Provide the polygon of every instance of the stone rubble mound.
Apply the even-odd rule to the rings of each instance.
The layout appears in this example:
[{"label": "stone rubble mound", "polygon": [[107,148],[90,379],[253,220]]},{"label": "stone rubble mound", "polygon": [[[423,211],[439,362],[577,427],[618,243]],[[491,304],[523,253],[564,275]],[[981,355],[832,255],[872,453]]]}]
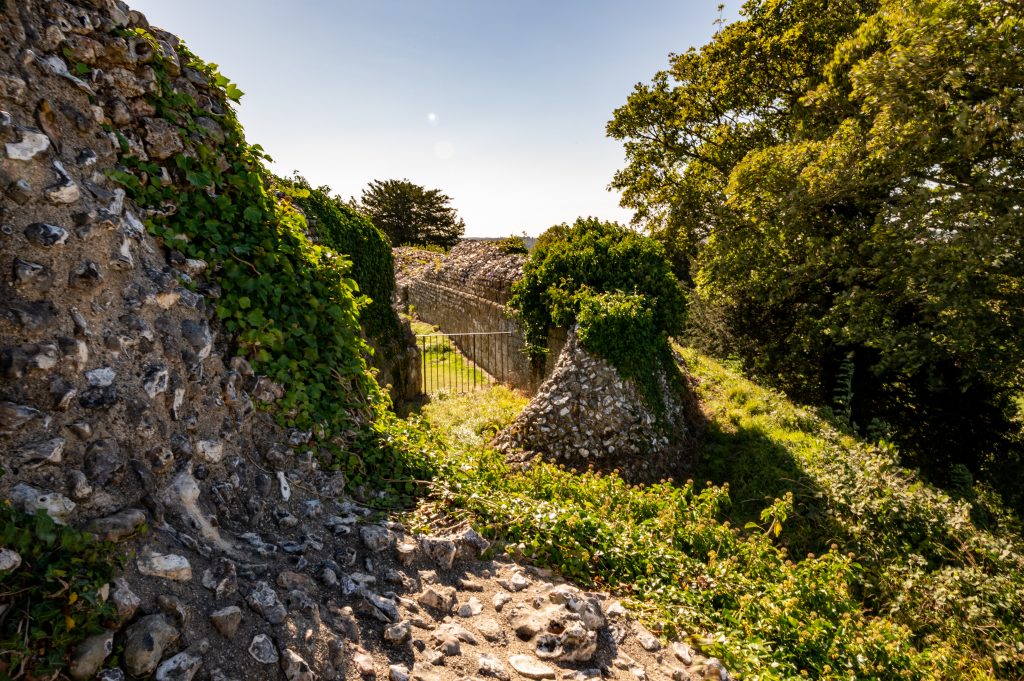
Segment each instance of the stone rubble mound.
[{"label": "stone rubble mound", "polygon": [[[99,594],[117,609],[109,628],[69,652],[67,673],[72,679],[190,681],[355,679],[558,678],[727,678],[718,662],[698,656],[686,646],[667,651],[604,596],[580,592],[520,565],[480,558],[488,543],[466,526],[439,536],[416,536],[346,497],[344,476],[321,469],[312,433],[282,430],[256,403],[280,400],[283,390],[234,356],[211,313],[220,290],[207,278],[209,265],[164,248],[142,225],[147,217],[108,176],[116,166],[117,131],[139,157],[163,162],[192,144],[144,98],[158,86],[150,62],[155,48],[175,60],[178,38],[158,29],[118,0],[8,0],[0,6],[0,499],[117,543],[126,569]],[[222,111],[207,76],[178,63],[171,85],[209,111],[202,124],[216,130]],[[0,572],[26,569],[16,551],[0,546]],[[149,180],[173,185],[181,179],[166,172]],[[123,30],[149,29],[156,44]]]},{"label": "stone rubble mound", "polygon": [[513,461],[527,461],[536,457],[582,470],[592,467],[605,471],[617,470],[630,482],[651,482],[670,477],[683,477],[693,466],[693,409],[668,383],[665,376],[658,377],[664,410],[659,414],[650,406],[633,381],[623,379],[617,370],[606,361],[583,348],[574,331],[570,330],[567,342],[559,357],[553,373],[545,380],[532,400],[511,425],[497,435],[493,443]]}]

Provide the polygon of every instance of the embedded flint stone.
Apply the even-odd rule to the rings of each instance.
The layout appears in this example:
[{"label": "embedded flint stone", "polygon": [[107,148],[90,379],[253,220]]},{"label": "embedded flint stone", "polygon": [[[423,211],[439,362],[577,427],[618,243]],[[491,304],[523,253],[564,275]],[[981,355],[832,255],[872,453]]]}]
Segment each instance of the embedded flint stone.
[{"label": "embedded flint stone", "polygon": [[65,524],[76,506],[74,502],[60,494],[52,492],[45,492],[25,483],[19,483],[10,491],[9,496],[12,502],[22,510],[27,513],[33,514],[39,510],[43,510],[58,524]]},{"label": "embedded flint stone", "polygon": [[146,513],[139,509],[125,509],[111,515],[90,521],[86,526],[86,530],[97,536],[101,541],[119,542],[133,535],[146,521]]},{"label": "embedded flint stone", "polygon": [[185,557],[174,554],[163,554],[147,551],[137,559],[137,566],[141,574],[173,581],[190,581],[192,577],[192,570],[189,562]]},{"label": "embedded flint stone", "polygon": [[47,151],[51,145],[50,139],[44,134],[37,131],[27,130],[23,130],[21,135],[22,139],[16,143],[7,143],[6,148],[7,158],[19,161],[30,161]]},{"label": "embedded flint stone", "polygon": [[52,439],[36,442],[25,446],[20,449],[17,456],[17,465],[21,467],[28,466],[33,468],[47,464],[57,464],[61,462],[66,440],[62,436]]},{"label": "embedded flint stone", "polygon": [[46,247],[52,247],[58,245],[62,245],[67,241],[69,234],[66,230],[58,226],[47,223],[40,222],[28,225],[24,231],[26,237],[34,244]]},{"label": "embedded flint stone", "polygon": [[30,421],[42,416],[42,412],[34,408],[24,405],[20,405],[10,402],[5,401],[0,403],[0,435],[8,435],[14,432]]}]

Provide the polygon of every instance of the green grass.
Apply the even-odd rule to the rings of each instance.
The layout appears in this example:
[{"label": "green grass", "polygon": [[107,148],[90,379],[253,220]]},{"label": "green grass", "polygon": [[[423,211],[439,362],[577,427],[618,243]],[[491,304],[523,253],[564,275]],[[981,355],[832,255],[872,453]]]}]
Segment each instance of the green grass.
[{"label": "green grass", "polygon": [[652,626],[671,636],[685,636],[722,660],[741,679],[929,679],[1022,678],[1024,674],[1024,551],[1011,519],[995,514],[987,531],[972,523],[970,503],[953,500],[900,467],[893,447],[865,443],[843,434],[823,420],[694,351],[683,351],[708,419],[699,482],[671,482],[645,487],[630,486],[617,477],[593,473],[575,474],[542,462],[517,470],[483,444],[488,434],[512,420],[521,401],[492,389],[463,400],[440,400],[424,408],[423,415],[450,450],[437,481],[435,504],[454,514],[471,517],[479,529],[528,559],[553,567],[584,585],[613,590],[631,600]]},{"label": "green grass", "polygon": [[[423,375],[424,392],[431,395],[440,394],[454,394],[472,392],[489,387],[494,381],[488,374],[464,356],[450,340],[439,336],[427,340],[425,345],[420,345],[421,349],[426,348],[425,356],[421,360],[421,371]],[[437,327],[420,321],[412,321],[413,332],[418,335],[440,333]],[[423,343],[420,338],[417,343]]]}]

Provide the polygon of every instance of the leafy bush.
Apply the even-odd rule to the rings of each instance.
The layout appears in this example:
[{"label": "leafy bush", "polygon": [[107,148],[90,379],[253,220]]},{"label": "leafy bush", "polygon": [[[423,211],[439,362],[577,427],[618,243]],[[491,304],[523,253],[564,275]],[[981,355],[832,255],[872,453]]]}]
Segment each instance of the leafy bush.
[{"label": "leafy bush", "polygon": [[[141,207],[155,209],[155,216],[146,223],[151,232],[188,257],[206,259],[221,291],[215,313],[241,353],[252,359],[255,369],[285,386],[287,395],[275,406],[281,423],[314,432],[322,452],[356,484],[373,481],[385,488],[413,491],[412,479],[424,478],[426,461],[395,446],[390,431],[396,418],[388,412],[388,400],[367,370],[365,359],[369,350],[361,335],[360,314],[370,301],[359,294],[350,259],[309,239],[304,217],[285,200],[277,201],[265,190],[271,179],[262,162],[267,158],[260,147],[249,145],[230,103],[242,95],[240,90],[181,45],[178,50],[181,63],[208,77],[225,113],[219,116],[199,108],[192,96],[174,89],[161,51],[156,48],[153,66],[159,85],[158,92],[147,96],[160,115],[183,131],[188,150],[175,156],[169,170],[174,181],[166,185],[148,180],[162,175],[160,165],[133,156],[123,136],[120,157],[123,167],[112,175]],[[200,117],[211,119],[221,128],[220,135],[196,121]],[[136,35],[153,41],[149,33],[137,29]]]},{"label": "leafy bush", "polygon": [[654,315],[645,296],[616,291],[608,293],[594,293],[585,287],[577,296],[577,334],[584,346],[590,348],[600,348],[600,352],[626,376],[639,377],[649,366],[646,353],[638,353],[636,347],[637,339],[658,338],[654,323]]},{"label": "leafy bush", "polygon": [[[549,236],[539,241],[525,267],[523,278],[514,285],[510,306],[517,311],[524,324],[528,344],[534,354],[543,353],[551,326],[580,323],[580,337],[585,347],[608,360],[626,375],[653,374],[662,355],[656,349],[666,347],[667,337],[681,328],[685,310],[685,300],[660,244],[618,224],[580,218],[572,226],[564,225],[548,231]],[[626,334],[614,337],[616,331]]]},{"label": "leafy bush", "polygon": [[306,216],[309,229],[315,240],[351,260],[350,276],[357,282],[359,292],[370,300],[360,311],[361,324],[370,338],[386,344],[400,338],[400,326],[391,305],[394,289],[394,263],[391,247],[385,236],[368,218],[334,195],[328,186],[312,187],[303,176],[296,174],[292,179],[281,181],[296,189],[293,200]]},{"label": "leafy bush", "polygon": [[112,545],[95,541],[91,535],[57,524],[42,510],[30,516],[6,503],[0,503],[0,546],[19,553],[21,566],[0,576],[0,677],[17,678],[26,674],[38,677],[52,674],[67,664],[66,653],[87,637],[100,633],[114,618],[114,608],[100,593],[111,580],[118,565],[112,558]]},{"label": "leafy bush", "polygon": [[666,244],[684,278],[728,326],[725,339],[758,376],[808,404],[828,405],[836,387],[853,382],[845,409],[865,432],[874,418],[890,423],[905,455],[942,483],[955,483],[951,474],[961,464],[1020,499],[1024,449],[1012,420],[1012,398],[1024,388],[1024,309],[1024,235],[1019,214],[1024,197],[1024,160],[1019,85],[1024,63],[1024,25],[1010,4],[997,0],[869,0],[854,2],[747,0],[737,21],[721,28],[705,46],[673,54],[666,68],[635,88],[608,126],[608,133],[625,144],[627,164],[612,181],[643,226]]},{"label": "leafy bush", "polygon": [[498,241],[495,245],[502,252],[506,254],[528,254],[529,250],[526,245],[525,238],[518,236],[512,235]]}]

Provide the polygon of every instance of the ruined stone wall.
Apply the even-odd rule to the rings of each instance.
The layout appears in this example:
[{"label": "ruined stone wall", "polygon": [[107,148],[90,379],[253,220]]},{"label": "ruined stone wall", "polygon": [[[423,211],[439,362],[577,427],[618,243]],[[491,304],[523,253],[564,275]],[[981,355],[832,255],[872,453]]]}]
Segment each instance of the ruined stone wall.
[{"label": "ruined stone wall", "polygon": [[[463,354],[475,360],[485,371],[517,388],[533,393],[553,368],[564,341],[564,331],[557,329],[552,333],[548,356],[550,360],[533,360],[525,353],[525,337],[512,312],[505,304],[511,296],[511,285],[521,277],[526,255],[505,253],[490,242],[465,241],[459,244],[445,257],[417,260],[407,273],[399,271],[397,288],[401,304],[413,310],[420,319],[440,327],[443,332],[450,334],[505,332],[503,336],[483,335],[455,340]],[[405,252],[411,249],[397,249],[396,261],[413,261]]]},{"label": "ruined stone wall", "polygon": [[571,329],[552,373],[544,382],[532,400],[509,427],[497,435],[493,443],[513,461],[524,462],[536,456],[580,470],[592,467],[606,472],[615,470],[630,482],[653,482],[670,477],[678,478],[692,470],[696,429],[700,420],[696,403],[665,375],[656,376],[661,404],[656,409],[631,380],[623,379],[617,370],[605,360],[586,350]]},{"label": "ruined stone wall", "polygon": [[[321,469],[312,432],[285,431],[253,403],[278,401],[283,391],[229,352],[233,342],[220,331],[212,313],[219,291],[206,262],[186,259],[146,232],[143,213],[108,177],[116,167],[116,129],[138,153],[162,162],[184,149],[181,131],[160,117],[146,97],[157,86],[148,62],[156,48],[176,60],[177,37],[153,28],[156,46],[121,29],[149,27],[144,17],[116,0],[1,0],[0,9],[0,503],[43,513],[113,543],[110,560],[124,559],[122,574],[95,593],[74,594],[79,604],[108,600],[116,610],[103,630],[58,655],[66,665],[59,677],[121,681],[128,677],[175,681],[370,679],[449,681],[470,676],[552,678],[591,668],[609,678],[687,678],[721,666],[680,643],[666,659],[654,653],[661,644],[617,605],[511,563],[478,558],[489,544],[466,525],[448,526],[442,537],[414,534],[347,498],[344,476]],[[223,111],[209,78],[181,66],[172,86],[203,106],[214,129]],[[32,574],[34,557],[0,546],[0,581],[17,571]],[[0,627],[34,626],[7,600],[19,594],[1,594]],[[54,672],[26,677],[1,650],[0,677],[55,678]],[[174,187],[175,179],[163,173],[148,179]],[[32,597],[54,600],[67,594],[39,593]]]}]

